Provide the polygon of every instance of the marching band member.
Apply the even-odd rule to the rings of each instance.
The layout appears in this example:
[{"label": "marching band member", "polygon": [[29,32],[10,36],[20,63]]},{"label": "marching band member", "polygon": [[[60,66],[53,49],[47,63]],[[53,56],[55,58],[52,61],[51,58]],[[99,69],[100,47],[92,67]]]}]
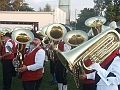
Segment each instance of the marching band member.
[{"label": "marching band member", "polygon": [[41,43],[42,38],[38,35],[40,34],[34,33],[34,38],[32,42],[30,44],[29,52],[27,53],[26,54],[23,61],[23,66],[18,69],[19,72],[22,73],[22,77],[23,85],[24,90],[39,90],[42,80],[43,74],[43,68],[45,56],[45,52],[40,45]]},{"label": "marching band member", "polygon": [[12,63],[12,61],[14,57],[14,52],[16,52],[16,46],[15,42],[11,39],[11,33],[6,33],[3,37],[3,38],[5,42],[5,44],[2,49],[2,56],[0,56],[0,59],[2,63],[3,77],[3,89],[1,90],[10,90],[12,81],[12,79],[13,73],[15,77],[15,69]]},{"label": "marching band member", "polygon": [[[79,75],[80,79],[83,79],[85,84],[84,83],[83,88],[82,90],[104,90],[102,89],[109,90],[118,90],[118,85],[120,84],[119,80],[120,82],[120,76],[119,78],[120,73],[119,72],[120,66],[117,64],[120,63],[119,50],[117,49],[99,65],[98,63],[95,63],[90,66],[94,71],[95,69],[95,71],[87,73],[85,70],[84,73]],[[111,24],[113,27],[116,27],[116,24],[114,23]],[[115,28],[113,28],[117,31],[117,30],[119,31],[120,32],[119,30]]]},{"label": "marching band member", "polygon": [[[105,30],[109,29],[110,27],[109,26],[101,25],[101,26],[93,27],[89,30],[88,34],[89,38],[91,38],[94,37],[95,35],[94,35],[94,31],[97,31],[98,34],[102,32]],[[96,30],[97,29],[97,30]]]},{"label": "marching band member", "polygon": [[[85,72],[81,75],[79,75],[81,79],[91,79],[95,80],[95,82],[97,86],[96,90],[104,90],[102,89],[109,90],[118,90],[118,86],[120,83],[120,76],[119,78],[120,74],[119,69],[120,69],[120,65],[117,63],[120,63],[120,58],[118,54],[117,56],[115,52],[119,53],[118,52],[118,49],[117,51],[115,51],[105,60],[103,62],[101,66],[97,63],[92,64],[90,67],[94,70],[95,70],[94,72],[87,74],[85,74]],[[92,90],[94,89],[90,89],[88,90]]]},{"label": "marching band member", "polygon": [[50,85],[53,85],[57,83],[55,72],[55,70],[56,66],[55,68],[56,64],[55,55],[56,51],[54,50],[53,50],[52,46],[53,48],[52,44],[48,44],[47,49],[48,47],[47,54],[48,58],[50,61],[50,73],[52,76],[52,82],[51,80]]},{"label": "marching band member", "polygon": [[[58,90],[67,90],[67,70],[63,65],[57,55],[56,58],[56,72],[55,70],[56,77],[58,84]],[[58,50],[62,51],[63,52],[67,51],[71,49],[71,46],[70,46],[66,44],[65,43],[63,40],[60,40],[58,43]]]}]

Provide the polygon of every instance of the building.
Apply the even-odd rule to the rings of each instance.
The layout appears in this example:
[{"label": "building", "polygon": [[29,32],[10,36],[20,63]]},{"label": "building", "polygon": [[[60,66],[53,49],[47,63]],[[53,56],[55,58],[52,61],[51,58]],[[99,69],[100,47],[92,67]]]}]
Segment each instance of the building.
[{"label": "building", "polygon": [[5,27],[14,28],[19,26],[24,27],[30,27],[34,29],[35,30],[39,30],[39,28],[41,28],[49,24],[56,23],[61,23],[66,24],[66,13],[62,10],[57,7],[56,6],[53,12],[35,12],[31,11],[33,12],[23,11],[0,11],[0,27]]}]

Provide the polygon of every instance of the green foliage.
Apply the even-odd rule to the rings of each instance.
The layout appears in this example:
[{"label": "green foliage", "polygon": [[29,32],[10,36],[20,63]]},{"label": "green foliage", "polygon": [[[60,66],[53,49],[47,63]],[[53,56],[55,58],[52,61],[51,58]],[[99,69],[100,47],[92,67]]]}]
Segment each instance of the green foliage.
[{"label": "green foliage", "polygon": [[106,7],[105,16],[108,21],[109,22],[113,21],[113,20],[117,22],[119,22],[120,20],[120,0],[105,0],[106,4]]},{"label": "green foliage", "polygon": [[44,10],[44,12],[50,12],[51,10],[51,6],[48,4],[46,4]]},{"label": "green foliage", "polygon": [[95,16],[95,12],[94,9],[90,8],[92,9],[88,8],[83,8],[85,9],[80,11],[82,12],[79,14],[78,13],[77,26],[76,24],[77,29],[82,30],[86,32],[88,32],[90,28],[89,27],[85,25],[85,22],[87,19],[92,17]]},{"label": "green foliage", "polygon": [[27,3],[23,3],[21,7],[20,6],[19,11],[34,11],[34,9],[30,7],[29,7]]},{"label": "green foliage", "polygon": [[[57,88],[57,84],[53,85],[49,85],[49,83],[52,79],[52,75],[50,74],[49,61],[45,63],[45,71],[44,75],[40,89],[41,90],[55,90]],[[22,83],[22,81],[16,77],[13,77],[12,83],[12,87],[11,90],[23,90]],[[68,74],[68,78],[67,76],[68,84],[68,90],[80,90],[78,89],[77,89],[72,75],[69,73]],[[3,81],[2,77],[2,73],[1,62],[0,65],[0,77],[1,75],[0,80],[0,90],[2,87],[2,81]]]},{"label": "green foliage", "polygon": [[0,0],[0,11],[34,11],[34,9],[30,7],[29,7],[27,3],[23,3],[23,0]]}]

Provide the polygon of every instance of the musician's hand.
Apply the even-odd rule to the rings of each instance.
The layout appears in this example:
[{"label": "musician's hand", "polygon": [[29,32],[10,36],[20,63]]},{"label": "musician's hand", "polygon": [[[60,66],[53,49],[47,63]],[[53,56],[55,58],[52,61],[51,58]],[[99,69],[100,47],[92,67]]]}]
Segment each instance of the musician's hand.
[{"label": "musician's hand", "polygon": [[102,68],[99,63],[92,63],[94,64],[90,65],[90,68],[97,71],[100,71]]},{"label": "musician's hand", "polygon": [[83,80],[87,78],[85,71],[83,71],[83,74],[79,74],[79,78]]},{"label": "musician's hand", "polygon": [[0,56],[0,60],[2,60],[2,56]]},{"label": "musician's hand", "polygon": [[23,72],[27,71],[27,66],[25,65],[22,66],[24,67],[18,68],[18,72]]}]

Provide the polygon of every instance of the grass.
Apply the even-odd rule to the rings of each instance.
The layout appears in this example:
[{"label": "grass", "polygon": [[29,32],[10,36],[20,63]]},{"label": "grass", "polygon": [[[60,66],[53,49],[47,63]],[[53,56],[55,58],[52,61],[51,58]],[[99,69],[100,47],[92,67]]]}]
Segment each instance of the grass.
[{"label": "grass", "polygon": [[[57,88],[57,84],[55,85],[49,85],[49,83],[52,79],[52,75],[50,73],[49,65],[49,61],[45,63],[45,70],[43,80],[41,85],[40,90],[55,90]],[[23,90],[22,84],[21,80],[16,77],[14,77],[12,81],[12,86],[11,90]],[[74,81],[73,76],[68,72],[67,78],[68,82],[67,86],[68,84],[68,90],[80,90],[78,89],[77,88]],[[1,68],[0,73],[0,90],[2,87],[2,80],[3,82],[2,78],[2,74],[1,63],[0,64],[0,70]]]}]

